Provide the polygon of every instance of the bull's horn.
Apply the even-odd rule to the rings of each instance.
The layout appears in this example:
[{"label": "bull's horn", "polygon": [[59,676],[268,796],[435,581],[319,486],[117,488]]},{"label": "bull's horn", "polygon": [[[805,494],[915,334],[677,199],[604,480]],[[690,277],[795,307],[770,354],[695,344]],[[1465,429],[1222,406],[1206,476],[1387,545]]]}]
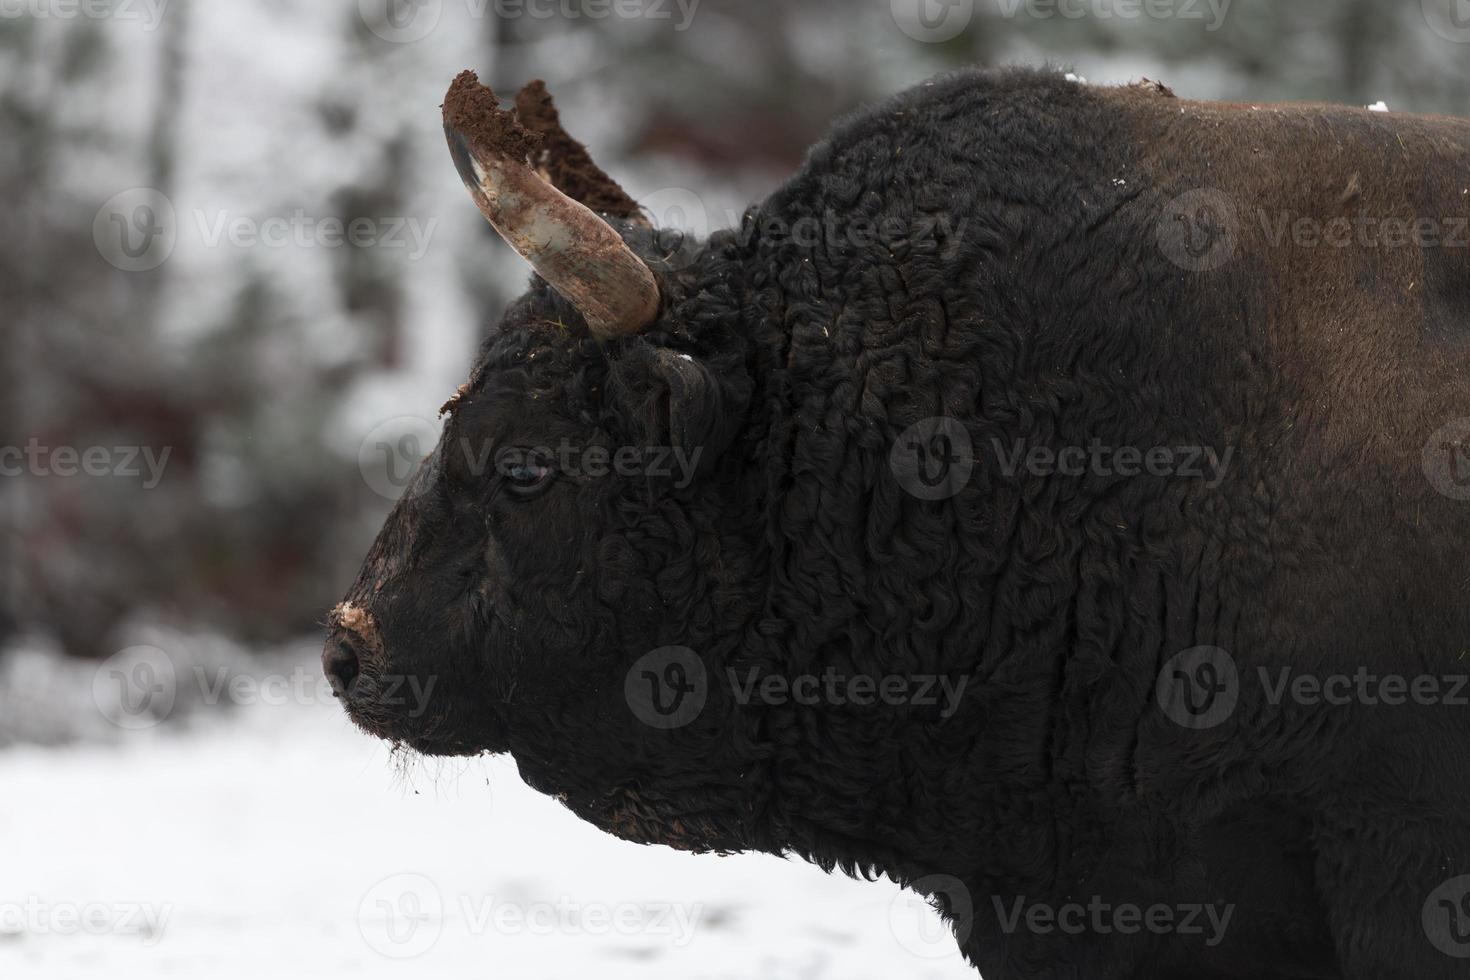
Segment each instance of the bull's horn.
[{"label": "bull's horn", "polygon": [[541,138],[541,147],[531,154],[530,159],[538,174],[564,193],[596,212],[648,226],[648,222],[636,201],[594,162],[586,146],[567,133],[561,124],[559,112],[543,80],[534,80],[526,85],[516,97],[515,118],[526,129]]},{"label": "bull's horn", "polygon": [[526,131],[510,113],[499,108],[493,91],[479,83],[475,72],[465,71],[456,78],[443,103],[444,127],[456,168],[482,213],[513,248],[531,263],[539,275],[580,311],[594,335],[606,339],[642,332],[656,319],[660,302],[658,287],[651,270],[604,220],[539,177],[527,162],[527,155],[538,147],[538,137]]}]

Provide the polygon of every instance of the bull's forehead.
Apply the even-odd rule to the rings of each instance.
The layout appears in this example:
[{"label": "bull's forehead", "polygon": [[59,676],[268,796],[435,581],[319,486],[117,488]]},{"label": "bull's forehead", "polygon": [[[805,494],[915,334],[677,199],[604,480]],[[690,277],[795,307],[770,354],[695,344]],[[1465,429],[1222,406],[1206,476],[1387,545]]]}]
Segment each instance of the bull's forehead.
[{"label": "bull's forehead", "polygon": [[[606,365],[606,355],[601,346],[587,338],[585,327],[574,328],[533,319],[529,322],[521,322],[514,326],[503,324],[486,342],[465,386],[460,389],[460,396],[518,396],[565,386],[579,376],[585,376],[590,369],[600,370]],[[523,321],[525,316],[514,318]]]},{"label": "bull's forehead", "polygon": [[468,440],[477,446],[512,446],[583,433],[594,420],[593,406],[597,395],[597,383],[588,379],[587,373],[564,359],[542,366],[530,360],[504,367],[488,367],[456,393],[450,404],[444,438],[452,448]]}]

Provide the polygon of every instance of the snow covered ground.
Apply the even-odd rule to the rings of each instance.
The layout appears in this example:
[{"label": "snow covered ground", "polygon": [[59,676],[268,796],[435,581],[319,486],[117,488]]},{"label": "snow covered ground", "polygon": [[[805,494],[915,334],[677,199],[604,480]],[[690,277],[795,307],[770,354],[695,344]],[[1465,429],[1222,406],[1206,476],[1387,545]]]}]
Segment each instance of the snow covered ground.
[{"label": "snow covered ground", "polygon": [[861,883],[767,856],[697,856],[628,844],[602,834],[522,785],[512,766],[499,760],[405,764],[355,730],[315,687],[280,686],[281,695],[141,731],[119,731],[111,742],[0,750],[0,976],[9,980],[99,978],[460,978],[546,980],[579,977],[698,980],[973,980],[948,931],[923,901],[887,882]]}]

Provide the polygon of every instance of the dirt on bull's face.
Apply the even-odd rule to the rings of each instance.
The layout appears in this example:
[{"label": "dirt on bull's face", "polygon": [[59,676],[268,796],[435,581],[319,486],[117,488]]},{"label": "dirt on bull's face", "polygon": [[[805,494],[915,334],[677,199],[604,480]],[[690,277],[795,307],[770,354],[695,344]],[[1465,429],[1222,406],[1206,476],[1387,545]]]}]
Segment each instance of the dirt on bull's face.
[{"label": "dirt on bull's face", "polygon": [[371,613],[365,609],[349,603],[343,603],[336,607],[331,614],[333,621],[342,627],[364,638],[376,636],[377,630]]}]

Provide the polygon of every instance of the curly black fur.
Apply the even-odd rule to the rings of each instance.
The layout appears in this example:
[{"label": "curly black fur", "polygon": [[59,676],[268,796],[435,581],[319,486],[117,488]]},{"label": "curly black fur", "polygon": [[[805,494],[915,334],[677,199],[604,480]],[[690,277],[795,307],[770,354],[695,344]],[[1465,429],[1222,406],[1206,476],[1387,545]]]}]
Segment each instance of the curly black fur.
[{"label": "curly black fur", "polygon": [[[431,753],[512,752],[527,782],[622,837],[695,849],[795,852],[825,868],[893,878],[932,891],[986,979],[1451,978],[1466,968],[1427,940],[1420,914],[1436,885],[1470,871],[1470,708],[1275,705],[1249,683],[1227,723],[1193,732],[1168,720],[1154,699],[1160,668],[1177,652],[1205,644],[1229,650],[1243,672],[1464,674],[1470,506],[1436,494],[1419,467],[1424,440],[1445,421],[1470,415],[1470,309],[1466,257],[1274,249],[1246,228],[1236,260],[1210,272],[1186,272],[1161,253],[1157,226],[1168,200],[1195,187],[1221,188],[1244,208],[1333,205],[1351,166],[1387,210],[1442,208],[1465,165],[1470,126],[1308,107],[1251,115],[1135,89],[1091,90],[1053,74],[1018,70],[942,77],[845,121],[783,189],[708,242],[685,243],[630,225],[624,234],[657,270],[666,304],[653,331],[609,344],[590,340],[576,312],[538,280],[488,339],[436,453],[385,528],[348,600],[374,614],[385,653],[363,673],[437,679],[431,712],[414,719],[368,700],[350,707],[368,730]],[[583,447],[668,446],[702,450],[697,478],[556,476],[533,500],[515,495],[502,474],[469,464],[502,447],[552,446],[563,438]],[[1200,446],[1235,450],[1223,480],[1006,472],[985,447],[1025,445]],[[854,676],[930,675],[969,683],[960,707],[742,704],[729,677],[828,671]],[[961,422],[977,448],[974,472],[958,496],[928,503],[905,492],[888,463],[896,438],[916,422],[941,415]],[[1005,929],[1012,907],[1092,902],[1232,909],[1225,932]],[[638,721],[623,694],[630,666],[664,645],[695,650],[709,674],[708,703],[690,725],[664,732]],[[878,242],[790,233],[809,224],[908,229]]]}]

